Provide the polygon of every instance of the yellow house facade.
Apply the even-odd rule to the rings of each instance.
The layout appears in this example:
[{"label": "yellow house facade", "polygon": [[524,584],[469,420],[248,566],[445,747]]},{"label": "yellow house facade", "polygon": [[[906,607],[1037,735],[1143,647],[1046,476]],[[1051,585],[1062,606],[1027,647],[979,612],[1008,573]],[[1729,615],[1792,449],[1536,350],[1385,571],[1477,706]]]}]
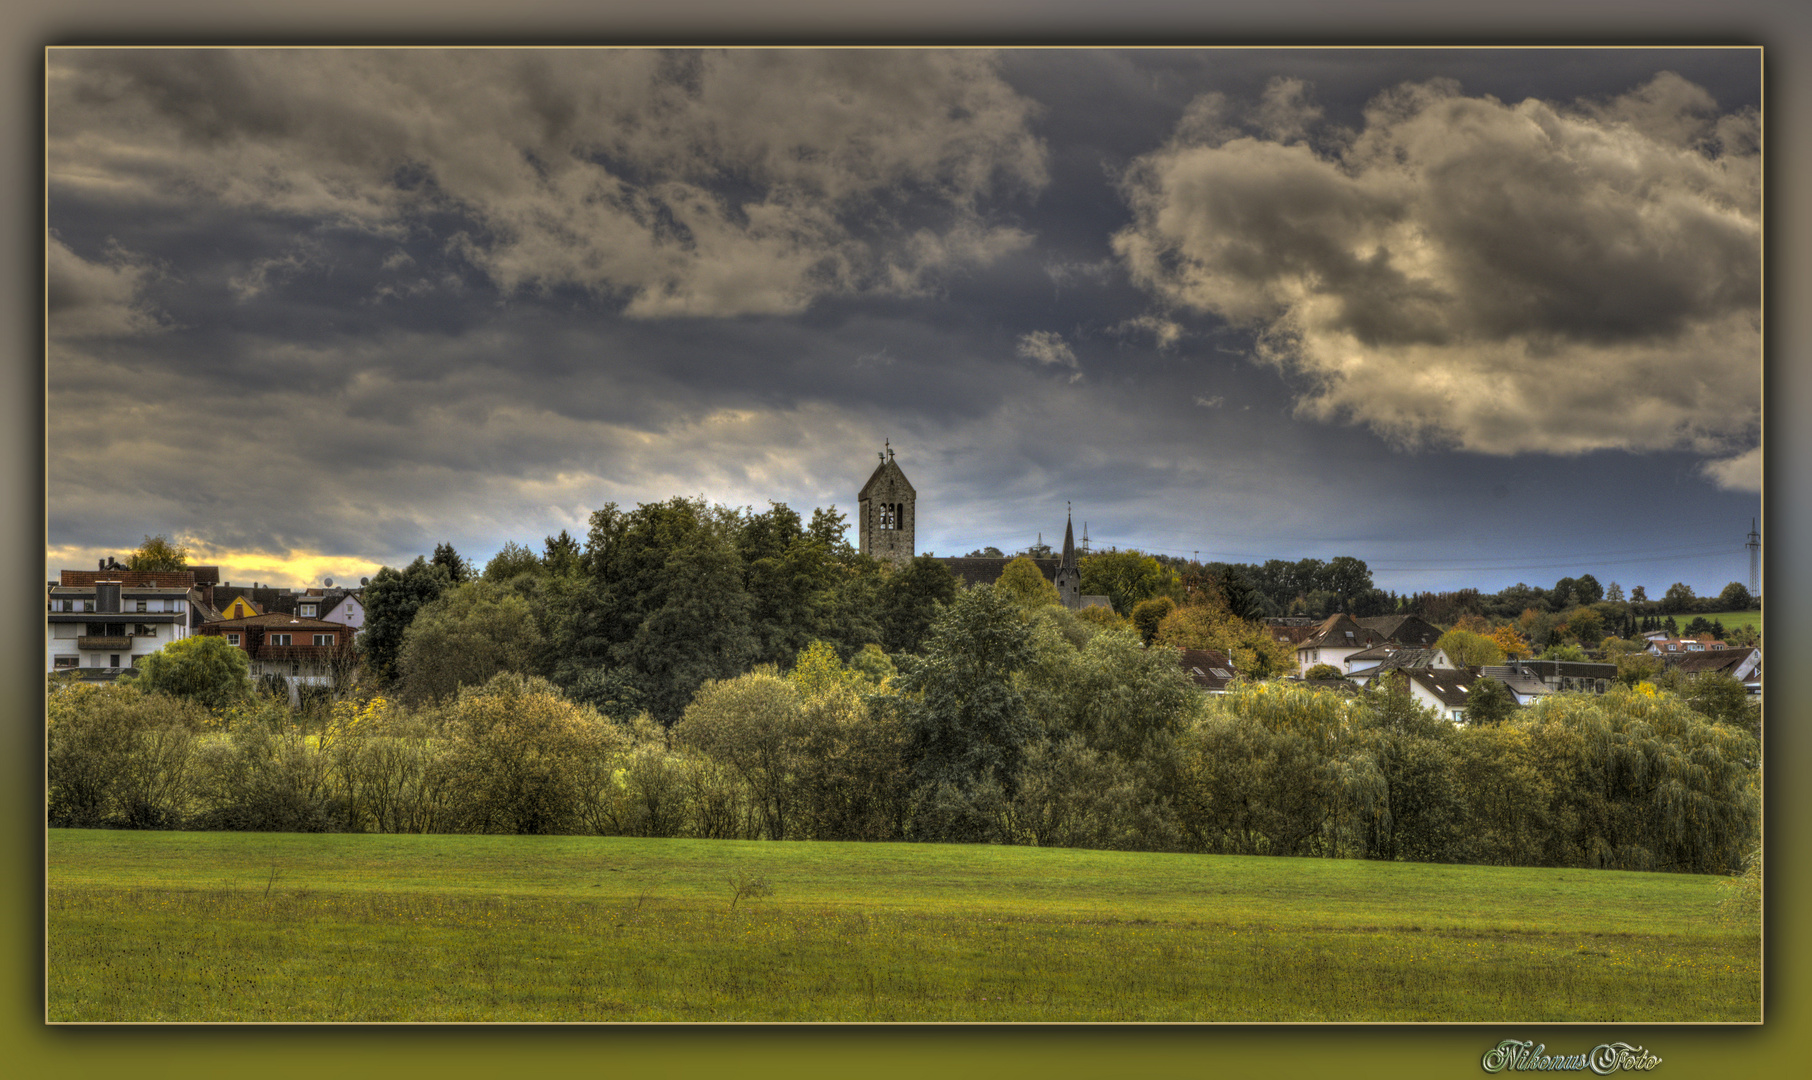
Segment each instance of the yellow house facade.
[{"label": "yellow house facade", "polygon": [[223,620],[231,620],[256,616],[264,613],[260,607],[242,595],[234,598],[232,602],[222,610]]}]

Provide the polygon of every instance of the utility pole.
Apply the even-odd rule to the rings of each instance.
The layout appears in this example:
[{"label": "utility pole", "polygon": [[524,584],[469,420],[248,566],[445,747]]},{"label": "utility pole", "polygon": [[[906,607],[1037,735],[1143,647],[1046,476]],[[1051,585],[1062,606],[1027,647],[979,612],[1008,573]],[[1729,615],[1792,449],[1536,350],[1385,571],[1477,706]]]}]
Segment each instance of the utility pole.
[{"label": "utility pole", "polygon": [[1761,594],[1760,589],[1760,539],[1756,519],[1752,519],[1752,527],[1746,544],[1750,557],[1749,590],[1753,597],[1759,598]]}]

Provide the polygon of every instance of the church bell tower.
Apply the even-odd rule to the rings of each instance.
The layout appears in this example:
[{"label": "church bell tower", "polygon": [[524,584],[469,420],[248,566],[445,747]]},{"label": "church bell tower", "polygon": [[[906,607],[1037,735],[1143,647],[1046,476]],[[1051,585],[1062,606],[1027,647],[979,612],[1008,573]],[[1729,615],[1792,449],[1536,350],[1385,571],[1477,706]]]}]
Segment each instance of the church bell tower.
[{"label": "church bell tower", "polygon": [[888,445],[879,455],[879,464],[858,495],[858,529],[860,553],[892,561],[898,566],[908,562],[915,556],[915,510],[916,492],[894,460],[894,453]]}]

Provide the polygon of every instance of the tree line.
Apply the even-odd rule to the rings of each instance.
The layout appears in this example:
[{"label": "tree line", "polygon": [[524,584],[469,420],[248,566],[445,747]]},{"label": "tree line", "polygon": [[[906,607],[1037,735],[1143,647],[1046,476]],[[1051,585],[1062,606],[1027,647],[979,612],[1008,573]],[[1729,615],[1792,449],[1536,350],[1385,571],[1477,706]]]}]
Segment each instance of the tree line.
[{"label": "tree line", "polygon": [[[352,698],[314,715],[259,697],[221,706],[130,685],[61,685],[49,696],[49,817],[53,825],[400,832],[556,833],[758,839],[902,840],[1712,872],[1734,869],[1752,845],[1759,811],[1757,741],[1739,726],[1717,723],[1651,683],[1598,695],[1561,694],[1495,723],[1457,727],[1417,705],[1399,683],[1348,696],[1281,680],[1237,682],[1226,696],[1204,696],[1186,680],[1172,650],[1146,647],[1137,629],[1063,609],[1034,566],[938,603],[915,650],[887,651],[873,641],[847,654],[825,638],[806,643],[784,667],[767,663],[702,679],[668,725],[649,707],[608,709],[544,676],[508,670],[440,695]],[[1176,614],[1238,622],[1215,597],[1184,604],[1160,621],[1160,633],[1181,634]],[[479,577],[475,583],[528,606],[533,595]],[[648,602],[655,612],[674,602],[670,591]]]}]

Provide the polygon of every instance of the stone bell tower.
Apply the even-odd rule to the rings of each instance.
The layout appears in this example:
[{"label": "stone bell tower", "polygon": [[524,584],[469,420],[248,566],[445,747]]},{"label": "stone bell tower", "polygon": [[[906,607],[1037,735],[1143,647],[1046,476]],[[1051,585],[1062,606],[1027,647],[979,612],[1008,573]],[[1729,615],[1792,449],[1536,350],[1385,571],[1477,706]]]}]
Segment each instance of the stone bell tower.
[{"label": "stone bell tower", "polygon": [[916,492],[894,460],[894,454],[890,446],[879,453],[880,462],[858,495],[858,529],[860,553],[903,565],[915,556],[915,510]]}]

